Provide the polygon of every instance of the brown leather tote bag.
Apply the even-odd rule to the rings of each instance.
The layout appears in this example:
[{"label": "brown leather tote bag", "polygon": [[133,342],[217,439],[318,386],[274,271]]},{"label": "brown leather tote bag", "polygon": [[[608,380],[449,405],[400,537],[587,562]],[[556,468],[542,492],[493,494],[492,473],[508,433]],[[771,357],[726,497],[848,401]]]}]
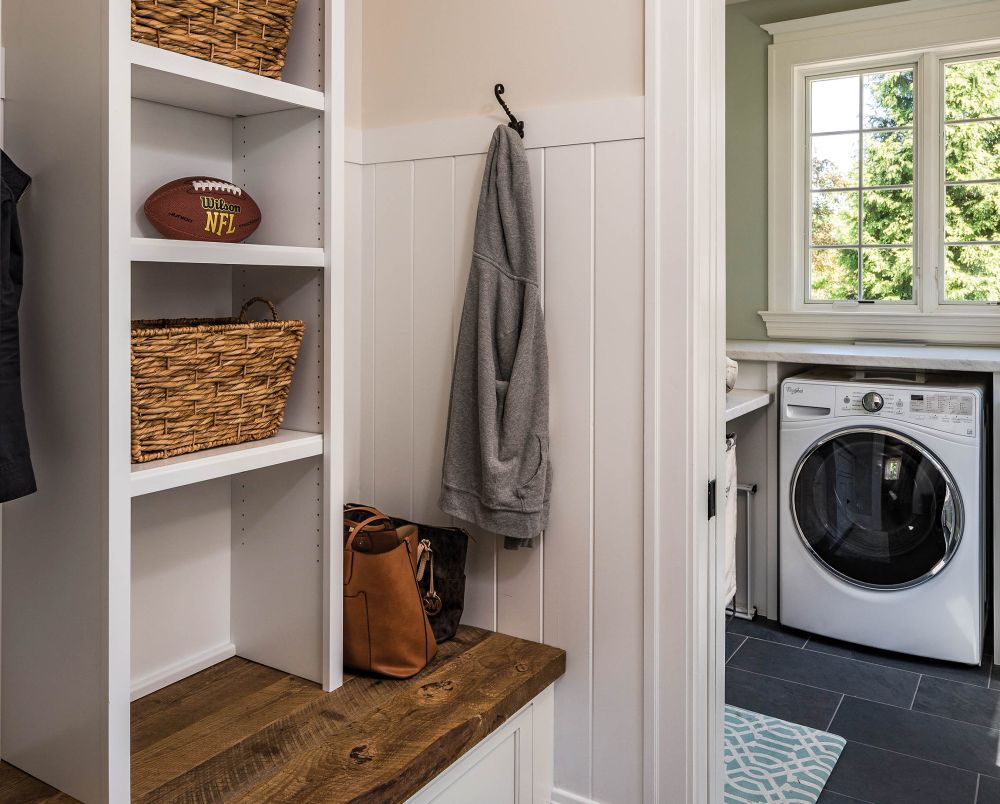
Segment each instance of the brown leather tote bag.
[{"label": "brown leather tote bag", "polygon": [[[411,556],[419,559],[414,569],[422,595],[422,600],[438,645],[455,636],[463,613],[466,581],[465,573],[469,538],[468,533],[459,528],[432,526],[413,523],[398,517],[390,517],[391,523],[399,534],[410,540],[415,528],[418,534],[411,544]],[[379,509],[348,502],[344,509],[345,520],[360,522],[369,517],[384,514]]]},{"label": "brown leather tote bag", "polygon": [[419,588],[414,575],[416,530],[399,533],[389,519],[379,514],[357,523],[345,520],[344,571],[344,664],[351,669],[397,678],[409,678],[424,668],[436,654],[437,645],[424,609]]}]

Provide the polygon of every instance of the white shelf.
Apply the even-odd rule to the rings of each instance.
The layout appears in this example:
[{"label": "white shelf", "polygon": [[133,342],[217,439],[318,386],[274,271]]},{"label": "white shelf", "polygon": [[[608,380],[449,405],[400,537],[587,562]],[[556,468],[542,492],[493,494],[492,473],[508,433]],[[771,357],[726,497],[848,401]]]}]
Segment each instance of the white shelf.
[{"label": "white shelf", "polygon": [[280,429],[278,434],[270,439],[217,448],[141,464],[133,464],[131,468],[131,496],[134,497],[288,462],[321,455],[323,451],[323,438],[321,434]]},{"label": "white shelf", "polygon": [[726,394],[726,422],[731,421],[753,411],[768,406],[772,400],[772,396],[768,391],[752,389],[735,389]]},{"label": "white shelf", "polygon": [[139,43],[130,42],[132,97],[213,114],[232,117],[254,115],[290,109],[303,108],[323,111],[325,104],[323,92],[291,84]]},{"label": "white shelf", "polygon": [[151,238],[133,237],[131,241],[131,257],[132,261],[238,265],[295,266],[322,268],[326,262],[323,248],[248,244],[244,243],[232,244]]}]

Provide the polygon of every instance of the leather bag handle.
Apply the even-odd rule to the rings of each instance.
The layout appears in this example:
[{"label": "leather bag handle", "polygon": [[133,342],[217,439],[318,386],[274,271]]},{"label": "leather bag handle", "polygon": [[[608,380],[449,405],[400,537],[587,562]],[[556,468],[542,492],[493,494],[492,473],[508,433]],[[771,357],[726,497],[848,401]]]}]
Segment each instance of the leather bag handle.
[{"label": "leather bag handle", "polygon": [[366,512],[372,515],[380,515],[388,518],[383,512],[373,507],[358,505],[345,505],[344,509],[344,513],[361,512]]},{"label": "leather bag handle", "polygon": [[379,513],[362,521],[361,523],[355,523],[345,519],[345,524],[349,526],[349,530],[350,534],[344,546],[344,550],[351,550],[354,539],[357,535],[365,530],[368,526],[377,521],[383,520],[392,525],[391,520],[383,514]]}]

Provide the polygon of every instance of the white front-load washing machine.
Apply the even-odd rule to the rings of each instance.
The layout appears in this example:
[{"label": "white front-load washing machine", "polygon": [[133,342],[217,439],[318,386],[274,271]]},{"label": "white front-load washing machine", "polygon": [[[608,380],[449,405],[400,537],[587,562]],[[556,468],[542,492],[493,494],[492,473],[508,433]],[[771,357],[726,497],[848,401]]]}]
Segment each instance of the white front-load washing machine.
[{"label": "white front-load washing machine", "polygon": [[985,553],[985,387],[974,382],[933,375],[892,378],[876,371],[815,370],[785,380],[781,388],[779,558],[780,620],[784,625],[855,643],[914,655],[973,664],[981,661],[986,606]]}]

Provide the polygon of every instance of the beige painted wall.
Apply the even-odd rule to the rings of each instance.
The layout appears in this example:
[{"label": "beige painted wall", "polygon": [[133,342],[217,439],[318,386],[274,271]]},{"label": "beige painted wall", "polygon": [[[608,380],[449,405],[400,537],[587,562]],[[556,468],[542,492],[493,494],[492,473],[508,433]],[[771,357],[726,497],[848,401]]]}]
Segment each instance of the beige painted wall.
[{"label": "beige painted wall", "polygon": [[362,78],[363,14],[363,0],[345,0],[345,121],[348,128],[362,129]]},{"label": "beige painted wall", "polygon": [[766,339],[766,330],[758,312],[767,306],[767,51],[771,37],[759,27],[767,23],[885,4],[894,0],[751,0],[727,7],[726,56],[727,182],[727,334],[730,339]]},{"label": "beige painted wall", "polygon": [[495,82],[505,83],[506,97],[515,113],[533,107],[643,94],[643,0],[395,0],[364,0],[361,119],[349,119],[349,124],[371,128],[492,113],[497,109],[492,90]]}]

